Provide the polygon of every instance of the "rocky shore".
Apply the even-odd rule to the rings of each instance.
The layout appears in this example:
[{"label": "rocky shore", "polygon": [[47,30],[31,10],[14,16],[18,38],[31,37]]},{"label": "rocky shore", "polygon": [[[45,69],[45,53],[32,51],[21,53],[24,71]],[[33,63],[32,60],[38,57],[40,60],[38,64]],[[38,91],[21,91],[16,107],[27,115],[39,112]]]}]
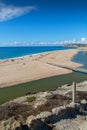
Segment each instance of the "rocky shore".
[{"label": "rocky shore", "polygon": [[77,89],[76,94],[76,103],[72,103],[72,93],[73,85],[69,84],[70,85],[65,85],[61,87],[59,87],[55,90],[47,92],[34,93],[34,94],[27,93],[27,95],[23,97],[18,98],[14,100],[4,104],[0,106],[0,130],[87,130],[87,81],[85,81],[81,83],[78,83],[76,89]]}]

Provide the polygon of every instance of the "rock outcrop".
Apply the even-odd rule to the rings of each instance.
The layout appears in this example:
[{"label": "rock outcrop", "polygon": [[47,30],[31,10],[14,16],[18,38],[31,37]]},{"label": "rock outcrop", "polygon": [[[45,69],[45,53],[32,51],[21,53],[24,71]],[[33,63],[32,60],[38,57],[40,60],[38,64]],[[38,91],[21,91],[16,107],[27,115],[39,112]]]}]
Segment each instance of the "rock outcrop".
[{"label": "rock outcrop", "polygon": [[[56,88],[58,89],[50,92],[43,92],[25,96],[7,103],[0,106],[0,130],[87,130],[87,89],[86,82],[82,83],[83,86],[82,87],[80,82],[77,86],[77,95],[76,97],[77,101],[76,103],[72,103],[72,91],[70,91],[70,86],[72,89],[72,84],[71,86],[67,85],[62,86],[61,88]],[[28,102],[31,100],[25,100],[31,98],[29,99],[36,99],[31,101],[33,102]]]}]

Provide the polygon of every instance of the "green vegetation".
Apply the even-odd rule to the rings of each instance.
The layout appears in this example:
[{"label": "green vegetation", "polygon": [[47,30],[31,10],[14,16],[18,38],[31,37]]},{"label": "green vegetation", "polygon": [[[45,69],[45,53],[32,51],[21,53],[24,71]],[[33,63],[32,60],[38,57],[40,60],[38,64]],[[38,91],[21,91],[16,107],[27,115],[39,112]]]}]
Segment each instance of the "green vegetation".
[{"label": "green vegetation", "polygon": [[32,102],[36,100],[36,97],[34,96],[30,97],[27,97],[27,101],[26,99],[27,102]]},{"label": "green vegetation", "polygon": [[65,84],[70,84],[74,81],[79,82],[86,80],[87,80],[87,76],[86,74],[76,73],[70,73],[72,74],[68,74],[57,76],[51,77],[38,80],[29,82],[16,85],[5,88],[1,88],[0,91],[0,104],[2,104],[10,100],[12,100],[18,97],[26,95],[26,94],[34,92],[47,91],[54,89],[57,87],[58,87]]}]

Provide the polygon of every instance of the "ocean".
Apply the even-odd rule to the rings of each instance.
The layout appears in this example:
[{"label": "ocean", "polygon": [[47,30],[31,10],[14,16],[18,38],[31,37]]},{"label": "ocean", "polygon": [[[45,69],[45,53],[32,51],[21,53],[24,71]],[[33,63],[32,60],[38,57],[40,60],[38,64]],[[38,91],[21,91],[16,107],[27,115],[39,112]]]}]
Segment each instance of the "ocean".
[{"label": "ocean", "polygon": [[71,48],[67,48],[63,46],[37,46],[35,47],[0,47],[0,60],[4,60],[7,59],[20,57],[30,55],[41,53],[46,52],[54,51],[61,50],[66,50]]}]

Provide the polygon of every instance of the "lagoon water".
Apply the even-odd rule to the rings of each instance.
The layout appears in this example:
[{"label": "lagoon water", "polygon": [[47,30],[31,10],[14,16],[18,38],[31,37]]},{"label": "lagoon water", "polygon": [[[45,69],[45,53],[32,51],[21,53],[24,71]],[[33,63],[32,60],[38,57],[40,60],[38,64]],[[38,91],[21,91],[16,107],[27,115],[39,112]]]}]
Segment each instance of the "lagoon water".
[{"label": "lagoon water", "polygon": [[65,50],[70,48],[66,48],[63,46],[38,46],[36,47],[0,47],[0,60],[8,59],[11,58],[22,57],[23,56],[36,54],[46,52],[58,50]]},{"label": "lagoon water", "polygon": [[74,56],[72,60],[75,62],[82,64],[84,65],[80,68],[84,68],[87,69],[87,55],[84,51],[80,51],[77,55]]}]

